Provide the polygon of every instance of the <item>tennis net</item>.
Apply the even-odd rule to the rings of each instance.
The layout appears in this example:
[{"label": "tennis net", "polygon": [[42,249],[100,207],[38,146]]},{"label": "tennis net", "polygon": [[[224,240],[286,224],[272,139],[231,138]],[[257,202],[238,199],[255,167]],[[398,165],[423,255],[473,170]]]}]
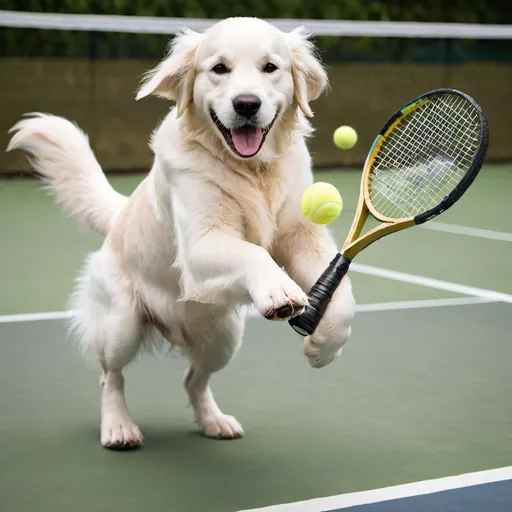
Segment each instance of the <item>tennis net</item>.
[{"label": "tennis net", "polygon": [[[494,25],[283,19],[268,20],[286,31],[304,25],[311,31],[327,65],[331,83],[331,92],[314,103],[316,135],[310,143],[316,167],[359,166],[364,160],[369,147],[377,132],[391,113],[405,102],[421,93],[440,87],[454,87],[473,95],[485,110],[489,119],[491,138],[487,161],[512,161],[512,108],[508,99],[512,73],[512,25]],[[161,59],[171,38],[183,25],[201,31],[217,20],[119,16],[28,13],[0,11],[0,146],[6,147],[8,139],[7,131],[25,112],[42,111],[65,116],[77,122],[89,135],[93,148],[106,171],[126,171],[147,170],[153,158],[147,145],[151,132],[166,113],[169,104],[154,97],[135,103],[134,94],[141,76]],[[349,152],[341,152],[332,144],[332,132],[340,123],[356,127],[360,137],[359,145]],[[18,152],[6,154],[0,151],[0,173],[18,173],[29,169],[26,158]]]}]

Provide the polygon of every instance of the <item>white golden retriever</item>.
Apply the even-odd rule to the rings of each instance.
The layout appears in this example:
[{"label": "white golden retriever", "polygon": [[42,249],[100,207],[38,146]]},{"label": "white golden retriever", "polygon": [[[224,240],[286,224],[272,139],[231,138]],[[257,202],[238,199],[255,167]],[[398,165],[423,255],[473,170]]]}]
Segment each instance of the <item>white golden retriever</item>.
[{"label": "white golden retriever", "polygon": [[[101,445],[115,450],[142,445],[142,434],[132,420],[125,401],[123,370],[145,346],[150,345],[157,331],[186,355],[191,365],[183,381],[197,422],[206,436],[217,438],[239,438],[244,432],[238,420],[220,410],[209,387],[210,376],[230,362],[242,342],[247,305],[253,305],[266,319],[286,319],[302,311],[308,291],[336,253],[337,247],[326,226],[312,224],[300,214],[300,193],[312,183],[311,159],[304,139],[313,132],[307,118],[313,115],[309,104],[327,88],[327,77],[303,28],[286,33],[256,18],[232,18],[219,22],[202,33],[186,30],[176,37],[166,58],[147,76],[137,94],[137,100],[153,93],[176,103],[150,139],[155,158],[151,171],[130,197],[121,196],[109,184],[88,143],[87,136],[70,121],[52,115],[34,114],[16,124],[8,150],[22,149],[29,153],[34,167],[66,210],[105,238],[101,249],[89,256],[70,303],[75,314],[72,326],[83,348],[92,350],[101,366]],[[311,366],[319,369],[335,360],[350,335],[355,306],[349,277],[344,278],[315,333],[304,340],[304,352]]]}]

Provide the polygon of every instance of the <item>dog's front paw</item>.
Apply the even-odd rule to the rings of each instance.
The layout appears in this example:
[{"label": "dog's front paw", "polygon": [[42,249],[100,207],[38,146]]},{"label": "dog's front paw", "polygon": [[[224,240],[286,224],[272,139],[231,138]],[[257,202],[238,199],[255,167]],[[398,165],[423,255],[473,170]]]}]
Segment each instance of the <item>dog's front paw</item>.
[{"label": "dog's front paw", "polygon": [[325,344],[325,343],[316,341],[312,336],[305,337],[304,348],[304,353],[311,367],[316,368],[322,368],[338,359],[341,353],[342,349],[338,344]]},{"label": "dog's front paw", "polygon": [[266,288],[259,286],[260,290],[253,299],[256,307],[262,316],[270,320],[284,321],[301,314],[304,310],[308,302],[307,296],[299,286],[291,279],[287,275],[283,273],[280,279],[268,284]]},{"label": "dog's front paw", "polygon": [[325,323],[320,325],[312,335],[306,337],[304,341],[304,353],[308,360],[310,365],[314,368],[320,368],[324,367],[338,359],[341,353],[343,347],[348,340],[351,334],[351,326],[346,324],[343,327],[339,326],[338,329],[333,329],[334,325]]},{"label": "dog's front paw", "polygon": [[344,282],[338,289],[326,310],[324,315],[314,333],[304,339],[304,353],[311,367],[316,368],[321,368],[326,366],[333,362],[340,357],[342,348],[351,336],[352,328],[351,327],[355,312],[355,302],[351,290],[350,281],[345,277]]},{"label": "dog's front paw", "polygon": [[212,415],[204,418],[200,422],[204,435],[211,438],[220,439],[234,439],[241,438],[244,433],[243,429],[240,423],[232,416],[221,413],[216,415]]},{"label": "dog's front paw", "polygon": [[101,443],[103,447],[113,450],[128,450],[137,448],[143,445],[143,437],[139,429],[129,418],[119,417],[114,414],[103,418],[101,425]]}]

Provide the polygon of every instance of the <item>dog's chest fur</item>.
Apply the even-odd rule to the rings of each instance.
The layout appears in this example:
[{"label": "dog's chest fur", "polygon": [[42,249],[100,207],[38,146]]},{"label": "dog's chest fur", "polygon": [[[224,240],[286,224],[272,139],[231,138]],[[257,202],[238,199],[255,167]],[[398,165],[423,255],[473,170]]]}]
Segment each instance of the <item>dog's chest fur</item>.
[{"label": "dog's chest fur", "polygon": [[279,184],[274,183],[273,186],[266,187],[260,190],[254,190],[255,201],[246,201],[241,205],[244,213],[244,219],[245,237],[247,241],[263,247],[269,249],[273,243],[276,231],[277,219],[284,199],[277,189]]},{"label": "dog's chest fur", "polygon": [[254,176],[247,180],[241,180],[238,190],[232,197],[240,209],[242,219],[244,240],[269,250],[274,242],[277,229],[278,219],[285,200],[285,188],[276,169],[265,169],[263,173]]}]

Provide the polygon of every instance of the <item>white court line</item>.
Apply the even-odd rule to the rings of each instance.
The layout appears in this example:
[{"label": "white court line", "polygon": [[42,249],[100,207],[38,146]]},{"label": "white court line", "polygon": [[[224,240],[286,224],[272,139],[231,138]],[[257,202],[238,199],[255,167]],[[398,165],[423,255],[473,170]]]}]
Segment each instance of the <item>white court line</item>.
[{"label": "white court line", "polygon": [[419,227],[430,230],[455,234],[463,235],[500,241],[512,242],[512,233],[476,228],[444,223],[430,221],[420,225]]},{"label": "white court line", "polygon": [[327,497],[254,509],[247,509],[240,512],[324,512],[356,506],[369,504],[398,499],[429,494],[448,490],[465,488],[470,486],[507,480],[512,479],[512,466],[442,478],[416,482],[373,490],[350,493]]},{"label": "white court line", "polygon": [[470,296],[485,298],[494,301],[512,303],[512,295],[492,290],[484,289],[446,281],[439,280],[422,276],[392,270],[363,264],[352,263],[350,268],[355,272],[418,285]]},{"label": "white court line", "polygon": [[71,318],[72,312],[70,311],[58,311],[54,312],[43,312],[22,314],[0,315],[0,323],[11,323],[26,322],[35,321],[58,320]]},{"label": "white court line", "polygon": [[[419,301],[405,301],[356,305],[356,311],[360,312],[381,311],[399,309],[410,309],[414,308],[448,306],[492,302],[501,302],[512,303],[512,295],[499,292],[426,277],[363,264],[351,263],[351,269],[355,272],[436,289],[470,296],[466,298],[438,299]],[[71,317],[71,311],[62,311],[58,312],[49,312],[7,315],[0,316],[0,323],[12,323],[33,321],[66,319]],[[249,316],[260,316],[254,309],[249,308]]]},{"label": "white court line", "polygon": [[468,305],[474,304],[495,303],[497,301],[481,297],[455,297],[457,298],[432,299],[405,301],[363,304],[356,306],[356,312],[360,313],[369,312],[412,309],[425,308],[442,307]]},{"label": "white court line", "polygon": [[[459,298],[431,299],[419,300],[389,302],[362,304],[356,305],[356,312],[361,313],[379,311],[397,310],[454,306],[489,303],[497,302],[499,301],[481,297],[461,297]],[[62,320],[71,318],[73,311],[58,311],[54,312],[48,312],[21,314],[0,315],[0,324],[5,323],[21,323],[33,321]],[[256,309],[250,308],[249,313],[249,317],[262,317]]]}]

